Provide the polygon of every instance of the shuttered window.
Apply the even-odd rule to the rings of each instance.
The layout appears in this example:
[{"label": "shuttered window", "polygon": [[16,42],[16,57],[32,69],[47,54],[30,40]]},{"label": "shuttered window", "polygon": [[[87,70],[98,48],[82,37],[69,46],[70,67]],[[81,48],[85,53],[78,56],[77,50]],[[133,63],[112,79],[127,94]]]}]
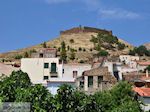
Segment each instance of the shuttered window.
[{"label": "shuttered window", "polygon": [[51,63],[51,73],[56,73],[56,63]]},{"label": "shuttered window", "polygon": [[103,80],[103,76],[98,76],[98,87],[100,85]]},{"label": "shuttered window", "polygon": [[93,87],[93,76],[88,76],[88,87]]},{"label": "shuttered window", "polygon": [[49,63],[44,63],[44,68],[49,68]]},{"label": "shuttered window", "polygon": [[48,76],[44,76],[44,80],[48,80],[50,78]]}]

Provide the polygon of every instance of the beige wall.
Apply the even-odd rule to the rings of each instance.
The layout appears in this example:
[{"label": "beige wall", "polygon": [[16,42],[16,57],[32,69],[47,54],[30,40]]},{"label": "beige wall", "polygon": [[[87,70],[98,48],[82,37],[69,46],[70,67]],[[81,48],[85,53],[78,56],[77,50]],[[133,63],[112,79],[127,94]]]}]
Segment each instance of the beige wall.
[{"label": "beige wall", "polygon": [[44,69],[44,63],[49,63],[49,68],[52,62],[53,64],[53,62],[56,63],[58,75],[58,78],[62,78],[62,64],[59,64],[59,59],[57,58],[25,58],[21,60],[21,70],[27,73],[28,73],[28,74],[30,78],[33,83],[40,83],[44,81],[43,78],[45,76],[50,76],[50,68],[48,69]]},{"label": "beige wall", "polygon": [[70,77],[73,77],[73,71],[77,71],[78,72],[77,77],[83,76],[82,75],[83,72],[91,69],[91,65],[89,64],[76,64],[78,65],[70,64],[64,64],[63,69],[64,67],[64,76],[72,78]]}]

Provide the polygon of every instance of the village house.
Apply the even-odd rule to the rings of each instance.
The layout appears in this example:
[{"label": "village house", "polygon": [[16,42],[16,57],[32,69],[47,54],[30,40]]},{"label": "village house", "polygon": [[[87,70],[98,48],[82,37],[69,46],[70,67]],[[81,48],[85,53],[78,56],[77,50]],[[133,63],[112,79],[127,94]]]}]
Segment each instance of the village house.
[{"label": "village house", "polygon": [[110,89],[117,81],[115,77],[111,75],[109,71],[108,72],[108,67],[97,67],[99,68],[94,68],[90,70],[85,71],[82,76],[77,78],[76,83],[79,90],[84,91],[90,94],[97,91],[101,91]]},{"label": "village house", "polygon": [[[83,71],[89,70],[91,69],[91,65],[89,64],[63,64],[62,60],[61,62],[59,58],[60,57],[56,57],[56,51],[53,49],[51,49],[47,48],[49,49],[44,49],[34,54],[33,54],[31,58],[25,58],[21,59],[21,70],[24,72],[28,73],[28,74],[30,78],[32,83],[34,84],[38,84],[40,83],[44,85],[49,89],[52,94],[56,94],[58,87],[62,84],[66,83],[71,85],[75,85],[75,81],[76,77],[82,76]],[[51,50],[53,51],[50,51]]]},{"label": "village house", "polygon": [[133,61],[139,61],[140,59],[140,57],[138,56],[124,55],[120,55],[119,58],[121,62],[124,62],[124,64],[131,65],[129,64]]},{"label": "village house", "polygon": [[13,67],[12,65],[7,65],[3,63],[0,63],[0,77],[3,76],[8,76],[14,71],[18,71],[20,68]]},{"label": "village house", "polygon": [[150,75],[147,70],[146,73],[135,72],[125,73],[123,75],[123,80],[126,81],[130,82],[131,83],[136,87],[143,87],[150,88]]},{"label": "village house", "polygon": [[149,65],[150,67],[150,61],[138,61],[137,63],[137,67],[139,71],[144,71]]},{"label": "village house", "polygon": [[140,59],[140,57],[138,56],[125,55],[121,55],[119,56],[120,62],[121,62],[125,65],[127,65],[132,69],[137,69],[137,61],[141,60]]},{"label": "village house", "polygon": [[145,111],[143,112],[146,112],[150,111],[150,88],[140,88],[137,87],[133,88],[134,91],[137,95],[139,100],[143,102],[144,104],[145,105],[141,105],[143,110]]}]

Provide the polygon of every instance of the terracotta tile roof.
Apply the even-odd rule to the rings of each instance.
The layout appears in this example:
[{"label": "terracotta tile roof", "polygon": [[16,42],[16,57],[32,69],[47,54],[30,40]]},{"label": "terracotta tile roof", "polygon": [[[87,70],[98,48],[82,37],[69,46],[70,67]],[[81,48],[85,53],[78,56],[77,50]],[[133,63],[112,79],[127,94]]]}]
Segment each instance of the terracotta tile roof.
[{"label": "terracotta tile roof", "polygon": [[139,88],[137,87],[132,89],[141,96],[150,97],[150,88]]},{"label": "terracotta tile roof", "polygon": [[84,75],[87,76],[97,76],[104,75],[108,75],[109,71],[108,73],[108,67],[97,67],[99,68],[95,68],[84,72]]},{"label": "terracotta tile roof", "polygon": [[141,79],[142,80],[147,81],[145,82],[150,82],[150,77],[143,76]]},{"label": "terracotta tile roof", "polygon": [[16,68],[10,65],[6,65],[2,63],[0,63],[0,76],[2,74],[7,75],[7,76],[11,74],[12,71],[16,71],[20,69],[18,68]]},{"label": "terracotta tile roof", "polygon": [[140,78],[147,76],[143,73],[131,72],[132,73],[127,73],[123,74],[122,78],[123,76],[123,80],[129,81],[140,80],[142,79]]},{"label": "terracotta tile roof", "polygon": [[137,63],[142,66],[149,66],[150,65],[150,61],[148,62],[142,62],[138,61]]},{"label": "terracotta tile roof", "polygon": [[74,63],[67,63],[69,64],[64,64],[64,66],[91,66],[91,64],[86,64]]}]

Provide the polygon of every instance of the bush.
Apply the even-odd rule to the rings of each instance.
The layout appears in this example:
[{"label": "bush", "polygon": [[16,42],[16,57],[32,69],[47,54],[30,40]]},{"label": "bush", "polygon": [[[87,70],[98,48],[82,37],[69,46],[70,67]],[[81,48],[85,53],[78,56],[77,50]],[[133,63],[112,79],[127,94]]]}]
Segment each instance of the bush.
[{"label": "bush", "polygon": [[81,51],[82,51],[82,48],[80,46],[78,50]]},{"label": "bush", "polygon": [[80,60],[79,63],[84,63],[84,61],[82,60]]},{"label": "bush", "polygon": [[85,52],[86,50],[84,47],[83,51]]},{"label": "bush", "polygon": [[150,50],[146,50],[148,49],[144,46],[140,46],[136,48],[134,48],[134,49],[129,51],[129,54],[132,55],[138,54],[140,56],[145,56],[143,55],[150,56]]},{"label": "bush", "polygon": [[27,74],[21,71],[16,71],[18,72],[13,72],[10,76],[0,80],[0,103],[3,102],[30,102],[31,106],[31,111],[34,112],[142,112],[140,107],[140,103],[135,99],[135,95],[132,90],[132,86],[126,82],[118,82],[118,84],[114,86],[111,90],[104,91],[102,92],[98,92],[92,95],[88,95],[83,92],[78,91],[71,86],[66,84],[61,85],[57,91],[57,94],[53,96],[49,93],[48,89],[40,84],[38,84],[32,85],[29,78]]},{"label": "bush", "polygon": [[68,52],[70,50],[70,46],[68,44],[67,48]]},{"label": "bush", "polygon": [[109,53],[107,52],[108,51],[103,50],[99,51],[97,55],[100,56],[108,56]]},{"label": "bush", "polygon": [[27,52],[24,53],[24,58],[27,58],[31,55]]},{"label": "bush", "polygon": [[71,53],[70,55],[70,59],[73,60],[75,59],[75,50],[74,49],[70,49]]},{"label": "bush", "polygon": [[129,53],[129,55],[135,56],[136,52],[135,50],[130,50]]},{"label": "bush", "polygon": [[47,48],[47,43],[45,42],[42,44],[43,48]]},{"label": "bush", "polygon": [[23,56],[18,54],[19,55],[17,55],[13,58],[18,59],[24,58],[23,57]]},{"label": "bush", "polygon": [[123,50],[125,48],[125,44],[119,42],[118,45],[118,50]]},{"label": "bush", "polygon": [[74,40],[72,39],[70,39],[70,43],[74,43]]}]

